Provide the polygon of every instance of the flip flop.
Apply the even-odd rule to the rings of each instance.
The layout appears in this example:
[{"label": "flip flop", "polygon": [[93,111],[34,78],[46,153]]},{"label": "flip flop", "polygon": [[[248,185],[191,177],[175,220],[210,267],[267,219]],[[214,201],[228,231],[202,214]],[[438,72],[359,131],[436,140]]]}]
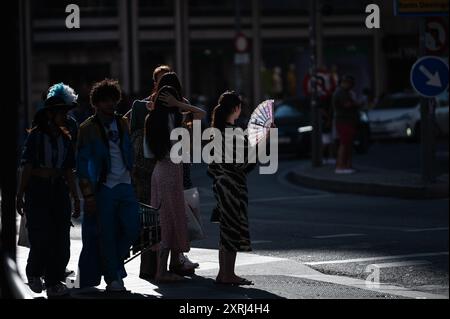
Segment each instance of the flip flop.
[{"label": "flip flop", "polygon": [[214,284],[220,285],[233,286],[253,285],[255,284],[253,282],[243,278],[241,280],[233,282],[225,282],[217,280],[214,281]]},{"label": "flip flop", "polygon": [[243,278],[236,284],[239,285],[253,285],[255,284],[251,281],[244,278]]}]

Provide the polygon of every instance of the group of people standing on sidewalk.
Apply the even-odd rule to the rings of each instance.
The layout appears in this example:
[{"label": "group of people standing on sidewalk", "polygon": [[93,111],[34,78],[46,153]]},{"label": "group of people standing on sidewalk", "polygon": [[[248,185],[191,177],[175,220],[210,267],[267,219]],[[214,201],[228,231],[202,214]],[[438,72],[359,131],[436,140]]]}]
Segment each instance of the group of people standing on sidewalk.
[{"label": "group of people standing on sidewalk", "polygon": [[[49,297],[66,295],[69,291],[64,283],[66,267],[70,258],[70,236],[71,218],[79,218],[82,210],[82,246],[78,264],[78,283],[80,288],[96,287],[105,279],[107,291],[125,291],[123,278],[127,276],[124,263],[141,231],[139,203],[160,207],[161,241],[150,250],[143,252],[141,259],[140,278],[158,282],[177,282],[194,273],[199,264],[190,261],[185,254],[190,250],[184,194],[184,190],[192,187],[189,163],[174,163],[169,156],[173,142],[170,138],[171,129],[191,126],[192,122],[206,116],[203,110],[190,104],[183,96],[181,82],[169,66],[160,66],[153,72],[154,88],[150,97],[134,102],[129,113],[124,116],[117,114],[116,109],[122,95],[119,82],[107,79],[94,84],[90,92],[90,102],[96,113],[84,121],[77,130],[69,129],[67,112],[76,106],[78,97],[72,88],[62,83],[53,85],[46,93],[45,106],[37,112],[25,143],[20,163],[20,175],[16,203],[19,214],[26,216],[30,248],[26,270],[29,286],[37,294],[46,289]],[[215,283],[235,285],[249,285],[253,283],[237,276],[234,271],[236,252],[251,250],[248,225],[246,176],[255,165],[222,162],[209,164],[208,174],[212,179],[217,202],[214,212],[220,225],[220,248],[219,257],[220,269]],[[241,110],[241,99],[235,92],[224,92],[213,112],[212,126],[218,128],[224,135],[226,127],[234,127]],[[156,274],[151,270],[154,251],[157,255]],[[248,146],[246,136],[242,136]]]}]

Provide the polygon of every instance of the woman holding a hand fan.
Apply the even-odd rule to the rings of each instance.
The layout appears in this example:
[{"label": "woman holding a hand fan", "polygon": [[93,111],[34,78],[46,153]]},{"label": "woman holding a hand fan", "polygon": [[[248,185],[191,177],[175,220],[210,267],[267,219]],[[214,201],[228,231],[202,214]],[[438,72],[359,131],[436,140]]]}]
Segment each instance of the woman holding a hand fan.
[{"label": "woman holding a hand fan", "polygon": [[220,267],[218,275],[216,279],[216,284],[239,285],[252,285],[252,282],[235,274],[235,264],[237,252],[247,252],[252,250],[251,247],[247,209],[248,205],[247,175],[257,164],[248,163],[247,155],[248,139],[244,134],[237,134],[235,139],[242,139],[243,150],[245,159],[243,163],[238,163],[235,160],[238,142],[233,143],[233,163],[225,163],[225,150],[231,146],[226,144],[225,133],[225,128],[236,129],[235,121],[239,118],[241,110],[241,98],[234,92],[228,91],[221,95],[219,102],[213,112],[212,123],[212,127],[216,128],[221,131],[223,144],[222,151],[222,161],[218,163],[213,161],[208,167],[208,174],[213,180],[213,189],[217,203],[213,213],[217,215],[220,224],[219,261]]}]

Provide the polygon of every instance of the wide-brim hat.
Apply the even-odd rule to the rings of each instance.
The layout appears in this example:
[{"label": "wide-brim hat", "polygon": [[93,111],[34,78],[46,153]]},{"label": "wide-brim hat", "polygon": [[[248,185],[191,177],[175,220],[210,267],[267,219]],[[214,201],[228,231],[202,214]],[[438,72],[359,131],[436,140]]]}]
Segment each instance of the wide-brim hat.
[{"label": "wide-brim hat", "polygon": [[77,106],[77,102],[70,103],[66,103],[66,102],[62,97],[58,96],[51,96],[44,101],[44,108],[42,109],[56,109],[61,108],[69,110]]},{"label": "wide-brim hat", "polygon": [[62,97],[58,96],[54,96],[47,98],[44,102],[44,106],[38,110],[36,112],[33,118],[32,125],[33,125],[37,122],[39,122],[39,118],[42,118],[47,110],[57,110],[68,111],[72,109],[77,106],[77,102],[71,103],[66,103],[64,99]]}]

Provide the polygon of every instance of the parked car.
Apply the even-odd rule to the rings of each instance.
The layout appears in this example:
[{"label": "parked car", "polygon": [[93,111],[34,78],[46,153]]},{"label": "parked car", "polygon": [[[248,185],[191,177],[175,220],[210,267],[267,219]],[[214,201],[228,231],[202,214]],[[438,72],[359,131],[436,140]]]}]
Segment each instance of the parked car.
[{"label": "parked car", "polygon": [[[305,156],[310,150],[311,146],[310,125],[311,125],[310,118],[310,109],[304,104],[306,104],[304,100],[300,101],[292,101],[280,103],[275,106],[274,114],[275,124],[278,130],[278,148],[280,153],[294,153],[300,156]],[[303,127],[303,131],[299,130]]]},{"label": "parked car", "polygon": [[[278,128],[278,141],[279,153],[295,153],[300,156],[305,156],[309,154],[311,150],[311,136],[312,128],[310,103],[308,99],[297,99],[293,100],[287,100],[279,103],[275,106],[274,115],[276,127]],[[370,131],[367,114],[363,111],[360,112],[360,121],[354,145],[355,150],[359,153],[367,153],[370,143]]]},{"label": "parked car", "polygon": [[[411,139],[420,140],[421,119],[420,106],[421,97],[417,94],[413,93],[397,93],[388,95],[381,99],[374,108],[368,112],[371,133],[373,138],[380,139],[406,138]],[[448,91],[435,99],[436,104],[435,121],[436,134],[448,135]]]}]

